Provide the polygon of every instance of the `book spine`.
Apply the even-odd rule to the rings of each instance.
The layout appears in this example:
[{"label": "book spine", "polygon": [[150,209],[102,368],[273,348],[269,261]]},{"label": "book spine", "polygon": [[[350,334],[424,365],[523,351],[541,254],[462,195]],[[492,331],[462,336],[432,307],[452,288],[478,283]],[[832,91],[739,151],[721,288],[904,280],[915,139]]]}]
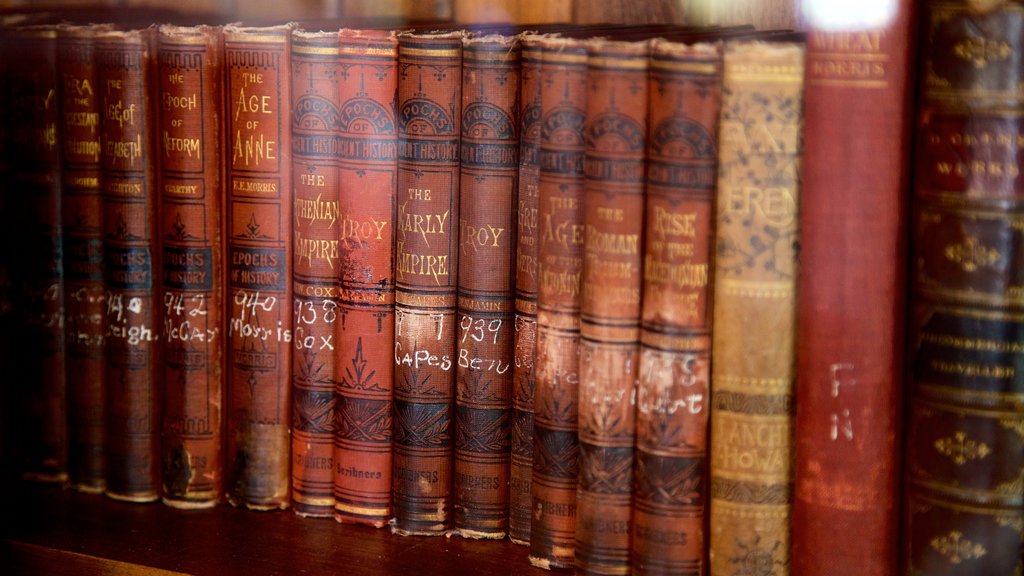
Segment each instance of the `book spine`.
[{"label": "book spine", "polygon": [[902,422],[904,319],[906,273],[905,234],[909,153],[909,87],[912,34],[911,1],[894,2],[895,17],[880,26],[831,30],[830,14],[819,14],[805,1],[807,40],[804,147],[809,151],[802,172],[803,197],[800,221],[799,338],[796,397],[792,566],[793,575],[892,575],[897,572],[899,451]]},{"label": "book spine", "polygon": [[395,329],[394,225],[397,178],[397,129],[395,107],[397,88],[397,40],[392,32],[342,30],[341,35],[341,70],[346,74],[339,86],[341,107],[339,111],[341,206],[341,243],[345,260],[342,266],[340,372],[336,389],[335,472],[334,479],[335,519],[383,527],[391,516],[392,454],[392,425]]},{"label": "book spine", "polygon": [[102,167],[101,154],[99,89],[95,60],[95,38],[101,27],[64,26],[58,29],[58,63],[60,79],[62,154],[62,225],[65,285],[64,296],[68,417],[69,481],[74,488],[88,492],[103,492],[105,480],[104,447],[105,442],[104,351],[105,287],[103,279],[103,198],[100,184]]},{"label": "book spine", "polygon": [[796,311],[795,304],[799,176],[804,52],[801,44],[738,42],[726,44],[724,59],[720,135],[712,355],[710,563],[712,574],[738,571],[747,557],[754,555],[778,574],[788,574],[790,549],[791,472]]},{"label": "book spine", "polygon": [[653,43],[649,81],[649,141],[647,156],[645,251],[637,409],[635,481],[630,562],[634,574],[680,574],[699,576],[704,573],[705,521],[711,334],[711,272],[713,264],[716,177],[721,79],[720,48],[709,44],[689,46],[673,42]]},{"label": "book spine", "polygon": [[343,265],[339,216],[339,171],[336,155],[330,152],[330,143],[337,126],[339,99],[339,39],[337,33],[310,33],[293,30],[291,80],[293,88],[291,106],[293,216],[291,232],[293,247],[292,289],[294,297],[294,347],[291,370],[292,394],[292,499],[295,512],[303,516],[321,517],[334,515],[333,488],[334,389],[338,374],[339,360],[336,355],[340,334],[337,294]]},{"label": "book spine", "polygon": [[394,508],[393,530],[400,534],[438,535],[448,530],[451,505],[452,438],[451,417],[454,389],[456,288],[458,231],[453,227],[459,216],[459,161],[462,49],[462,33],[435,34],[404,34],[399,36],[398,126],[399,136],[396,249],[395,391],[393,504]]},{"label": "book spine", "polygon": [[456,369],[454,480],[454,528],[460,536],[472,538],[503,538],[508,531],[512,382],[514,332],[513,315],[515,227],[519,144],[516,114],[519,95],[519,41],[509,36],[465,40],[463,49],[461,173],[460,182],[457,362]]},{"label": "book spine", "polygon": [[156,385],[158,333],[155,273],[156,177],[153,141],[154,116],[153,103],[153,29],[106,33],[97,38],[96,55],[101,110],[103,217],[104,272],[107,289],[106,324],[107,469],[106,494],[112,498],[137,502],[157,500],[160,489],[160,451],[158,390]]},{"label": "book spine", "polygon": [[18,219],[13,223],[20,248],[15,251],[14,260],[21,335],[17,340],[19,365],[20,421],[24,436],[22,443],[22,473],[25,478],[45,482],[64,482],[67,478],[65,355],[63,304],[63,272],[61,234],[61,151],[57,58],[57,29],[51,25],[21,27],[12,33],[19,55],[11,65],[11,139],[16,143],[12,149],[15,198],[13,202]]},{"label": "book spine", "polygon": [[532,512],[533,410],[535,371],[538,259],[538,230],[537,226],[539,173],[538,156],[540,137],[540,49],[536,38],[528,36],[521,41],[519,120],[519,162],[516,229],[514,361],[513,371],[509,537],[516,544],[529,545]]},{"label": "book spine", "polygon": [[219,27],[179,28],[165,25],[158,30],[157,74],[160,171],[158,201],[161,277],[161,335],[164,345],[161,365],[163,393],[162,448],[163,501],[176,508],[211,507],[220,500],[223,489],[222,417],[224,341],[223,324],[224,298],[222,228],[223,209],[222,152],[223,51]]},{"label": "book spine", "polygon": [[579,367],[579,476],[575,554],[577,571],[586,574],[627,574],[628,562],[635,434],[635,400],[638,364],[642,277],[642,237],[644,217],[644,157],[647,133],[648,43],[595,40],[588,44],[587,77],[588,100],[586,108],[583,219],[584,232]]},{"label": "book spine", "polygon": [[1024,572],[1024,491],[1020,488],[1024,471],[1024,357],[1024,290],[1024,235],[1019,222],[1024,205],[1024,180],[1019,169],[1024,150],[1019,134],[1024,133],[1024,39],[1024,8],[1018,2],[981,6],[968,2],[929,2],[924,5],[920,43],[922,63],[919,85],[911,240],[912,271],[908,330],[910,379],[905,472],[905,512],[902,573],[947,575],[1012,574]]},{"label": "book spine", "polygon": [[226,120],[224,155],[227,211],[226,219],[228,328],[228,364],[227,495],[232,504],[262,511],[289,507],[290,454],[289,419],[291,406],[290,381],[292,341],[291,175],[291,143],[286,111],[291,102],[290,47],[291,27],[251,28],[229,26],[224,29]]},{"label": "book spine", "polygon": [[541,134],[539,154],[538,221],[539,243],[534,408],[534,451],[532,485],[533,503],[529,559],[532,564],[544,568],[571,568],[574,564],[578,454],[577,428],[578,422],[580,311],[580,283],[583,253],[584,124],[586,117],[586,46],[575,40],[546,39],[541,41]]},{"label": "book spine", "polygon": [[20,406],[20,352],[16,347],[19,324],[15,278],[17,269],[15,254],[19,233],[16,226],[17,216],[14,174],[12,110],[12,81],[15,77],[13,57],[16,42],[8,29],[0,35],[0,370],[16,377],[7,379],[0,387],[0,475],[5,482],[17,483],[22,468]]}]

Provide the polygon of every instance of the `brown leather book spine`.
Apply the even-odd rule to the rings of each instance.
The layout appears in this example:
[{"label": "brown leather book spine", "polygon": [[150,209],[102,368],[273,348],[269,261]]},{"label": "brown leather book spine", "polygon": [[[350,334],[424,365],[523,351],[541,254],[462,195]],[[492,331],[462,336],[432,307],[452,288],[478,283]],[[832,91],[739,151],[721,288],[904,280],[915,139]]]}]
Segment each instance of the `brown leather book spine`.
[{"label": "brown leather book spine", "polygon": [[803,197],[800,222],[799,332],[795,429],[795,479],[793,513],[792,574],[803,576],[820,574],[889,576],[897,573],[899,452],[902,417],[906,271],[906,210],[908,194],[912,21],[911,1],[893,3],[894,17],[881,24],[836,28],[835,14],[814,11],[814,3],[804,2],[807,39],[804,146],[807,151],[802,174]]},{"label": "brown leather book spine", "polygon": [[517,180],[519,143],[516,116],[519,94],[519,43],[514,37],[489,36],[465,40],[463,48],[461,170],[458,242],[459,269],[454,458],[454,527],[457,534],[469,538],[504,538],[508,528],[514,326],[513,319]]},{"label": "brown leather book spine", "polygon": [[228,26],[224,28],[226,126],[224,140],[226,203],[228,338],[227,496],[231,504],[258,510],[282,509],[289,507],[290,437],[292,329],[291,148],[287,111],[291,104],[290,44],[291,25],[262,28]]},{"label": "brown leather book spine", "polygon": [[635,434],[635,400],[638,364],[642,276],[642,237],[644,217],[644,157],[647,135],[648,43],[598,40],[588,42],[585,175],[583,264],[579,361],[579,477],[575,558],[577,571],[586,574],[627,574],[628,562]]},{"label": "brown leather book spine", "polygon": [[293,87],[291,105],[293,217],[291,223],[293,269],[292,274],[294,338],[291,373],[292,393],[292,498],[294,511],[301,516],[332,517],[334,508],[333,489],[334,388],[338,375],[337,347],[340,339],[340,325],[337,295],[343,266],[339,217],[339,172],[336,155],[330,151],[338,116],[339,94],[338,89],[339,41],[337,33],[292,31],[291,83]]},{"label": "brown leather book spine", "polygon": [[105,33],[97,37],[96,56],[101,111],[104,268],[106,285],[106,338],[107,458],[106,495],[116,499],[137,502],[155,501],[160,495],[159,395],[156,383],[158,366],[157,351],[159,335],[156,294],[156,216],[157,188],[153,139],[155,99],[153,95],[154,29]]},{"label": "brown leather book spine", "polygon": [[397,177],[397,131],[395,104],[398,79],[397,66],[397,40],[393,32],[341,30],[341,76],[338,133],[340,140],[340,216],[342,252],[345,258],[342,266],[340,310],[341,316],[340,366],[336,389],[334,469],[335,518],[342,522],[358,522],[382,528],[391,517],[392,455],[392,419],[394,370],[395,290],[393,263],[395,208]]},{"label": "brown leather book spine", "polygon": [[540,42],[542,65],[540,77],[541,113],[538,202],[539,272],[537,293],[536,376],[534,395],[534,451],[532,485],[533,503],[529,559],[532,564],[544,568],[571,568],[574,564],[578,459],[577,425],[578,419],[580,312],[580,284],[583,265],[583,204],[585,139],[587,54],[585,44],[569,39],[545,39]]},{"label": "brown leather book spine", "polygon": [[455,385],[456,304],[458,252],[458,230],[454,227],[459,217],[459,158],[462,54],[462,32],[439,34],[403,34],[399,36],[398,127],[399,132],[396,249],[395,407],[394,422],[393,532],[405,535],[440,535],[449,528],[451,504],[452,441],[451,416]]},{"label": "brown leather book spine", "polygon": [[630,565],[634,574],[681,574],[699,576],[705,573],[705,539],[711,328],[711,272],[713,265],[715,202],[719,109],[721,101],[721,48],[710,44],[687,45],[659,40],[652,45],[650,62],[644,270],[639,371],[636,406],[636,453]]},{"label": "brown leather book spine", "polygon": [[1024,176],[1019,172],[1024,151],[1020,136],[1024,130],[1024,6],[1018,3],[943,2],[925,2],[920,41],[921,65],[915,132],[914,190],[910,229],[912,270],[909,315],[909,403],[905,460],[905,494],[901,573],[951,576],[1024,573],[1024,374],[1024,233],[1019,222],[1024,205]]},{"label": "brown leather book spine", "polygon": [[224,379],[224,309],[222,137],[223,133],[223,56],[221,28],[203,26],[192,28],[161,26],[157,32],[158,152],[160,159],[158,202],[161,275],[160,317],[163,357],[161,364],[163,396],[162,449],[163,502],[179,509],[215,506],[223,492],[222,416]]},{"label": "brown leather book spine", "polygon": [[533,453],[533,403],[535,380],[535,370],[538,258],[538,230],[537,226],[539,173],[538,160],[540,137],[540,50],[537,37],[525,36],[521,42],[520,70],[519,129],[519,163],[516,230],[514,359],[513,372],[509,536],[512,542],[523,545],[529,545],[532,510],[531,486]]},{"label": "brown leather book spine", "polygon": [[792,470],[793,382],[795,374],[797,246],[798,209],[804,51],[802,44],[788,43],[735,42],[725,45],[719,158],[714,298],[710,470],[710,568],[712,573],[733,573],[744,570],[753,557],[760,567],[780,575],[788,574],[790,551],[790,511],[792,499]]},{"label": "brown leather book spine", "polygon": [[102,492],[104,488],[105,401],[104,392],[104,375],[105,287],[103,279],[103,200],[101,186],[100,96],[95,61],[95,37],[105,26],[68,26],[58,28],[58,65],[60,78],[61,130],[63,136],[62,173],[62,224],[65,288],[64,294],[68,417],[69,481],[72,487],[87,492]]},{"label": "brown leather book spine", "polygon": [[11,125],[14,210],[18,216],[15,222],[17,248],[14,254],[20,333],[16,343],[19,366],[16,378],[20,395],[20,426],[23,430],[21,472],[25,478],[45,482],[64,482],[67,478],[66,405],[61,236],[61,151],[57,57],[57,29],[51,25],[18,27],[12,34],[14,45],[11,84]]}]

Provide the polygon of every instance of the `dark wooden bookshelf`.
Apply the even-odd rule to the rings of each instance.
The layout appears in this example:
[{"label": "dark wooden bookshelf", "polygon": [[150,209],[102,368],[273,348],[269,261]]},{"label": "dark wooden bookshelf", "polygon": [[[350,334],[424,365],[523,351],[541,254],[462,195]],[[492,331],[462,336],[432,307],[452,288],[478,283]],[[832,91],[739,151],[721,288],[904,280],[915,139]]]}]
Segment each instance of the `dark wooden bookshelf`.
[{"label": "dark wooden bookshelf", "polygon": [[339,524],[329,519],[300,518],[290,511],[252,512],[224,505],[205,510],[191,511],[176,510],[161,504],[131,504],[51,486],[20,484],[7,485],[0,509],[0,565],[2,574],[91,575],[129,574],[134,575],[184,574],[229,576],[292,575],[302,574],[347,576],[385,574],[426,576],[552,574],[529,566],[526,548],[506,540],[469,540],[457,537],[403,537],[392,535],[389,530]]}]

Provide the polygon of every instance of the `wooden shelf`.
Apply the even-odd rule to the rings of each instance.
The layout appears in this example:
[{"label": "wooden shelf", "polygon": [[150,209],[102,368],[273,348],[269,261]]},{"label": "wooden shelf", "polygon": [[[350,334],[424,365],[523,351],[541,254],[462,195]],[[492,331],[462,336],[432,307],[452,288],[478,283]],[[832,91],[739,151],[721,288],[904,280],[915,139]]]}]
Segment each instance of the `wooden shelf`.
[{"label": "wooden shelf", "polygon": [[91,575],[128,574],[145,576],[175,573],[254,576],[269,574],[299,574],[353,576],[365,574],[406,574],[418,576],[448,576],[473,572],[474,576],[516,574],[540,576],[552,574],[529,566],[526,548],[507,541],[479,541],[453,537],[401,537],[390,534],[390,530],[339,524],[330,519],[298,518],[292,511],[254,512],[224,506],[198,511],[176,510],[161,504],[130,504],[50,486],[18,484],[8,485],[0,509],[0,562],[4,574]]}]

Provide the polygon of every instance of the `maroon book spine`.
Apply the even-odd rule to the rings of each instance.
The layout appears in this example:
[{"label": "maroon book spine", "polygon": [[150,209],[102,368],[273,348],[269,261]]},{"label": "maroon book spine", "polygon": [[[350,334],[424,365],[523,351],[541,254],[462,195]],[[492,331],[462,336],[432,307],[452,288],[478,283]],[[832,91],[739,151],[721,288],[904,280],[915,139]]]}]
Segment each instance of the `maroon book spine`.
[{"label": "maroon book spine", "polygon": [[898,486],[902,404],[906,246],[905,237],[908,173],[912,24],[912,1],[893,3],[894,16],[880,24],[836,30],[829,13],[818,14],[808,5],[803,18],[808,35],[804,120],[803,200],[800,223],[799,331],[795,429],[795,475],[791,569],[793,575],[891,575],[897,572]]},{"label": "maroon book spine", "polygon": [[105,286],[103,279],[103,200],[101,186],[100,96],[95,61],[95,36],[106,28],[101,26],[61,26],[58,31],[58,57],[61,103],[61,131],[63,135],[62,178],[62,219],[65,284],[64,300],[66,341],[66,376],[68,412],[69,481],[73,488],[88,492],[103,492],[105,480],[104,372]]},{"label": "maroon book spine", "polygon": [[450,525],[452,456],[452,408],[455,385],[456,297],[458,222],[462,32],[438,34],[404,34],[399,36],[398,127],[399,137],[396,239],[395,402],[394,430],[393,529],[398,534],[443,535]]},{"label": "maroon book spine", "polygon": [[519,96],[519,43],[514,37],[489,36],[465,40],[463,47],[461,171],[458,242],[459,249],[457,358],[456,373],[454,480],[454,527],[457,534],[470,538],[503,538],[508,531],[509,509],[510,437],[514,327],[513,323],[515,234],[519,139],[515,115]]},{"label": "maroon book spine", "polygon": [[160,157],[158,200],[161,277],[161,337],[163,341],[162,384],[163,391],[162,454],[163,501],[178,508],[198,508],[216,505],[223,492],[222,416],[224,343],[223,214],[222,154],[223,114],[223,54],[220,28],[202,26],[194,28],[163,26],[158,31],[157,75],[159,132],[157,149]]},{"label": "maroon book spine", "polygon": [[395,328],[394,311],[395,287],[393,264],[395,205],[397,178],[397,128],[395,108],[397,85],[397,40],[392,32],[341,30],[340,103],[337,133],[339,139],[341,248],[345,259],[342,266],[340,311],[341,315],[340,372],[336,387],[335,458],[334,484],[335,518],[343,522],[359,522],[382,528],[391,517],[392,427]]},{"label": "maroon book spine", "polygon": [[580,312],[580,286],[583,252],[584,126],[586,115],[586,46],[577,40],[544,39],[541,43],[542,65],[540,83],[542,113],[539,158],[539,195],[538,206],[539,266],[536,345],[536,383],[534,401],[533,513],[530,538],[530,563],[543,568],[571,568],[574,564],[578,461],[578,419]]},{"label": "maroon book spine", "polygon": [[22,332],[15,345],[19,351],[18,388],[21,396],[20,417],[24,436],[22,442],[22,472],[25,478],[46,482],[62,482],[67,479],[66,404],[61,237],[61,151],[57,57],[57,28],[41,24],[17,29],[11,35],[16,47],[11,65],[11,132],[14,179],[12,207],[19,216],[12,224],[17,230],[17,243],[21,245],[14,257],[18,306]]},{"label": "maroon book spine", "polygon": [[227,377],[228,381],[227,478],[226,491],[231,504],[259,510],[282,509],[290,505],[290,382],[292,346],[291,163],[290,128],[287,123],[291,83],[289,50],[291,25],[264,28],[228,26],[224,28],[226,126],[224,140],[226,203],[226,246],[228,325]]},{"label": "maroon book spine", "polygon": [[1024,157],[1024,5],[1018,2],[931,1],[923,3],[920,35],[921,62],[915,127],[915,150],[911,220],[911,287],[908,311],[908,355],[909,389],[905,445],[902,562],[899,573],[955,576],[1024,574],[1024,326],[1024,176],[1020,170]]},{"label": "maroon book spine", "polygon": [[713,259],[718,120],[721,100],[721,49],[711,44],[688,45],[659,40],[652,44],[649,83],[649,133],[647,156],[645,250],[637,406],[636,453],[630,565],[634,574],[681,574],[699,576],[705,572],[704,552],[706,511],[709,383],[710,379],[711,273]]},{"label": "maroon book spine", "polygon": [[106,33],[98,37],[96,48],[97,71],[101,100],[102,172],[105,279],[107,287],[106,376],[107,418],[107,495],[116,499],[138,502],[154,501],[160,496],[159,397],[156,383],[158,330],[155,274],[156,178],[153,139],[154,117],[153,77],[154,29]]},{"label": "maroon book spine", "polygon": [[535,371],[538,260],[538,191],[539,169],[537,160],[540,140],[540,50],[537,37],[525,36],[521,44],[519,119],[519,162],[516,234],[514,360],[513,371],[509,538],[516,544],[529,545],[532,510],[533,414]]},{"label": "maroon book spine", "polygon": [[648,43],[595,40],[588,43],[587,82],[588,93],[585,138],[584,244],[581,309],[581,336],[579,358],[579,477],[575,555],[577,571],[586,574],[626,574],[628,565],[636,419],[635,406],[639,345],[642,274],[642,237],[644,217],[644,157],[647,134]]},{"label": "maroon book spine", "polygon": [[337,33],[294,31],[292,35],[291,100],[292,166],[292,215],[293,269],[292,274],[294,341],[291,372],[292,396],[292,499],[295,512],[303,516],[324,517],[333,515],[333,435],[335,400],[334,389],[340,363],[337,355],[340,333],[338,290],[343,265],[339,216],[339,168],[331,147],[338,117],[339,93],[339,39]]}]

